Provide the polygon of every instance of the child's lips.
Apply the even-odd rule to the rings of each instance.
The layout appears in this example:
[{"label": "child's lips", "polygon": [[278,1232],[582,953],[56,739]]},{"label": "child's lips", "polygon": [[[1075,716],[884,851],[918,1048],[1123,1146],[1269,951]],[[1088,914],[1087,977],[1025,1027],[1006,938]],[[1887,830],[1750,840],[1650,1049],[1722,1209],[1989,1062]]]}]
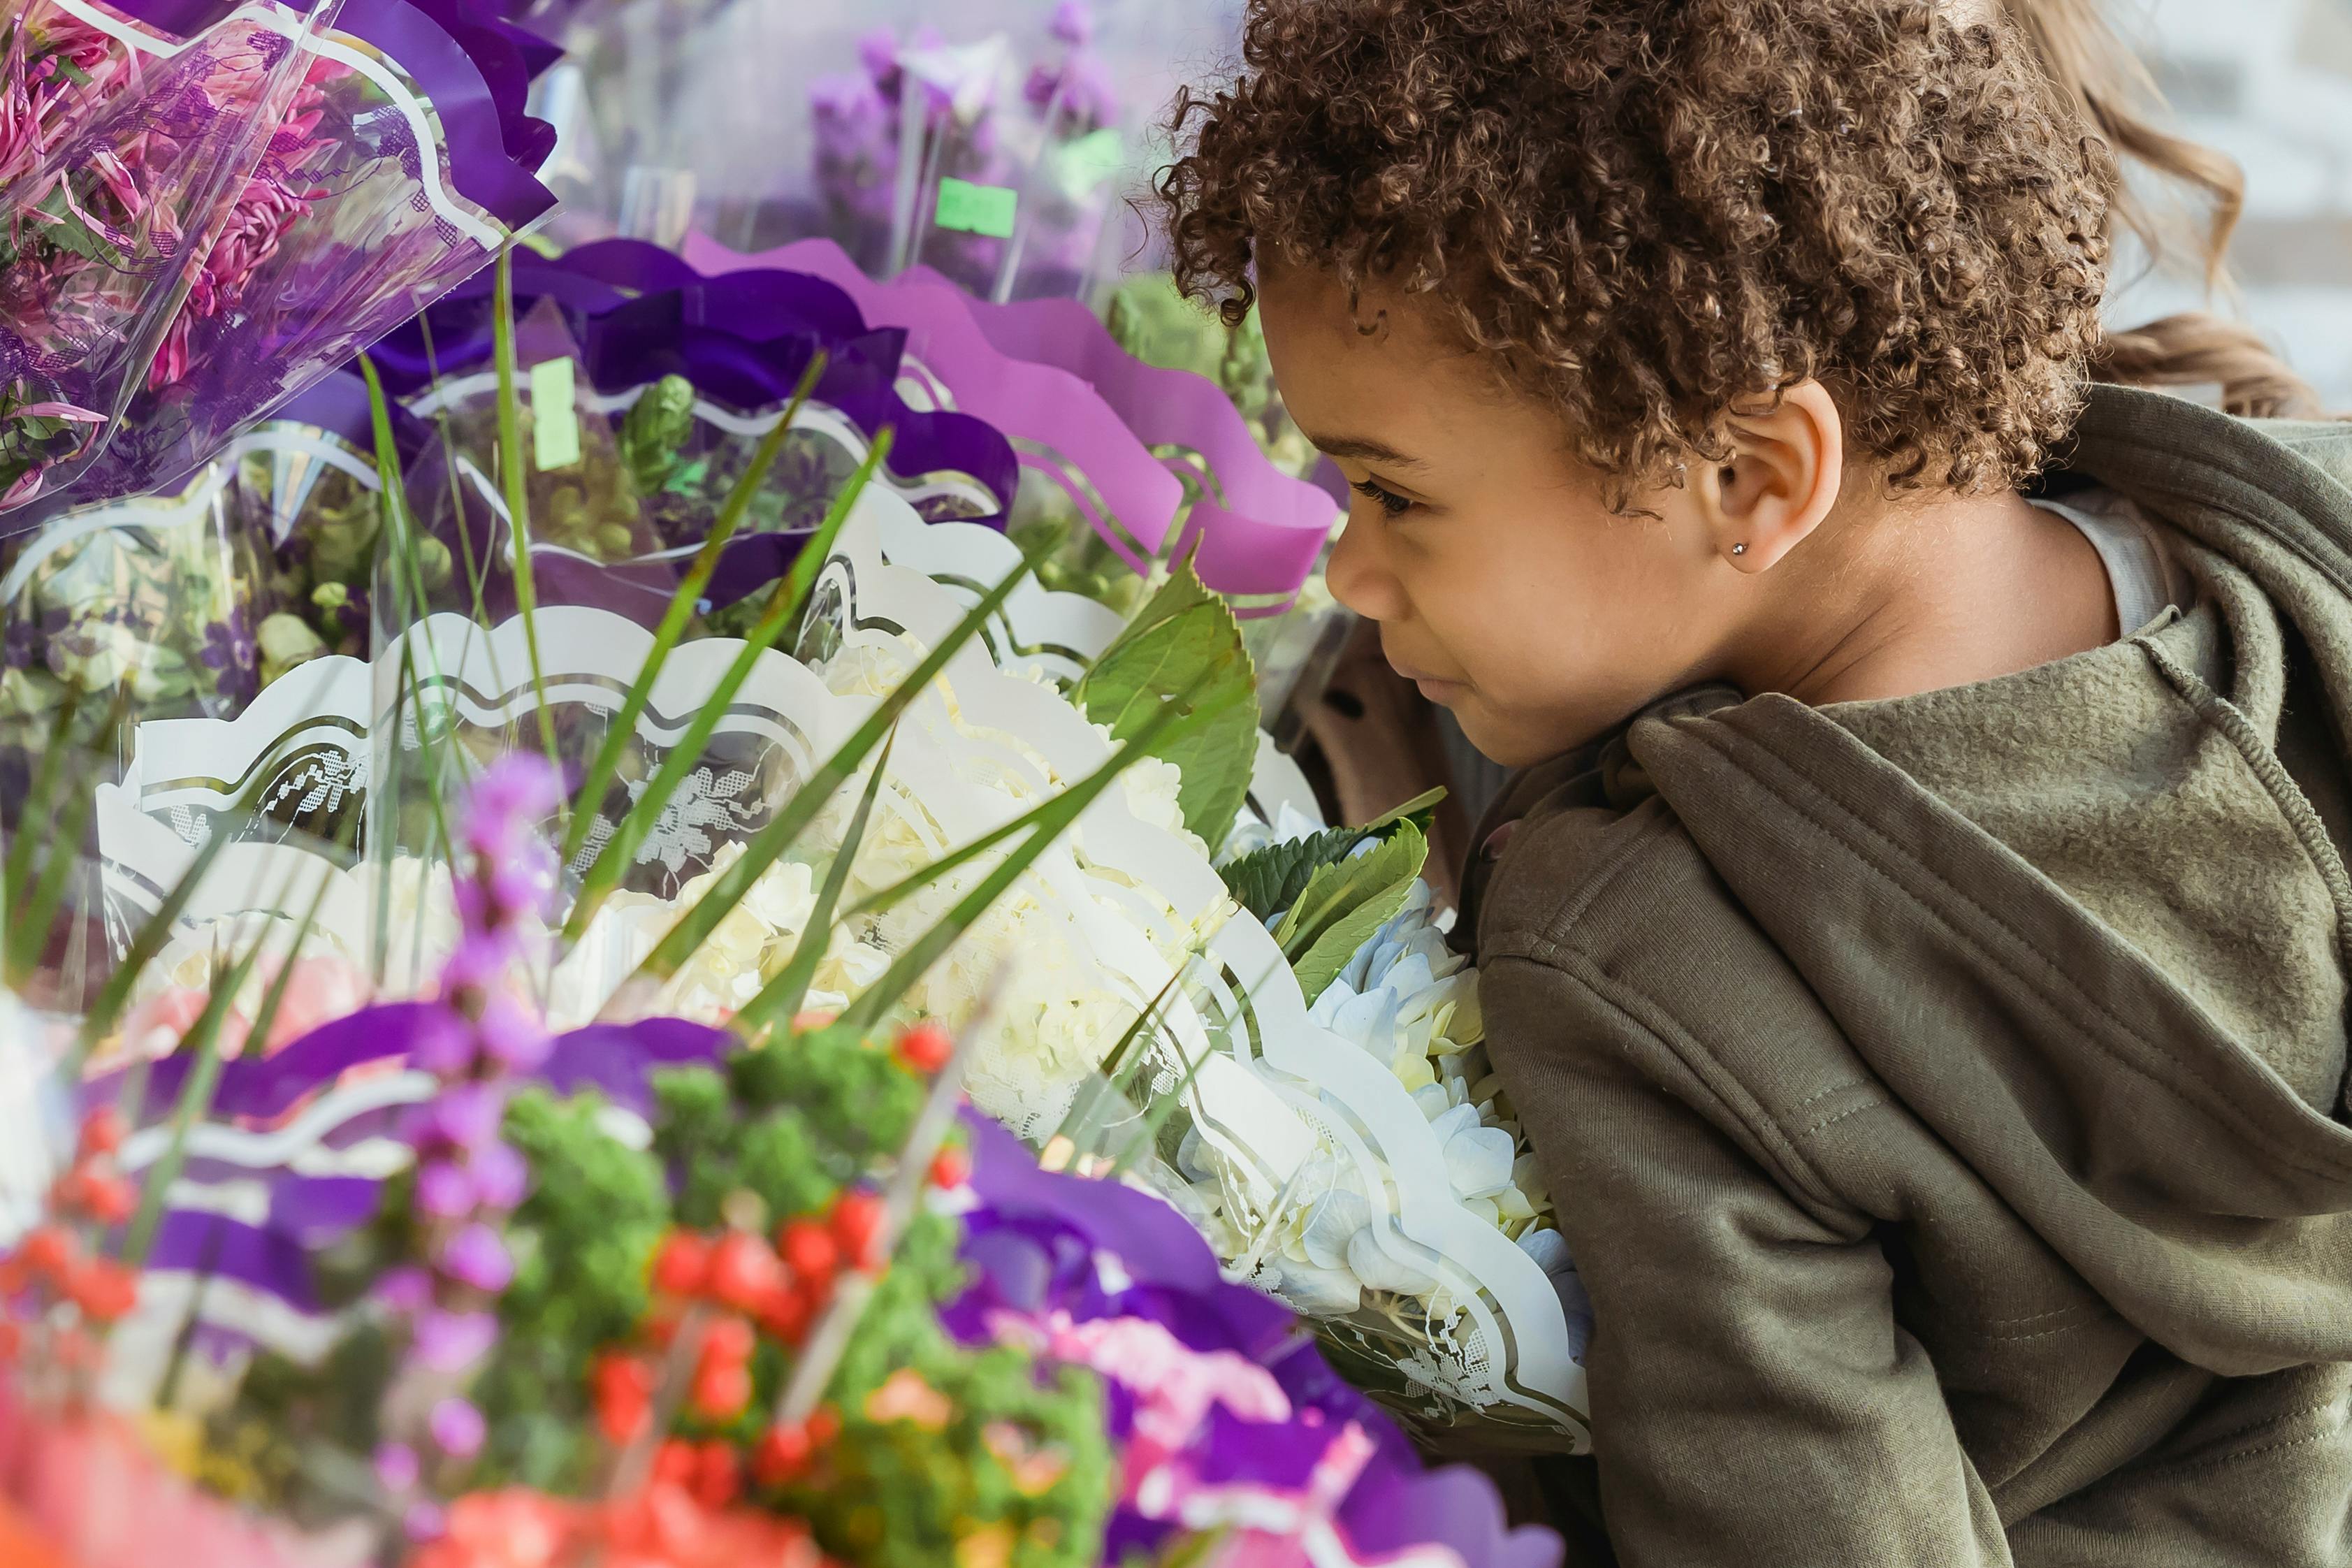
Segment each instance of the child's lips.
[{"label": "child's lips", "polygon": [[1402,662],[1390,656],[1389,660],[1392,668],[1402,678],[1414,683],[1427,700],[1443,705],[1466,689],[1466,683],[1431,675]]}]

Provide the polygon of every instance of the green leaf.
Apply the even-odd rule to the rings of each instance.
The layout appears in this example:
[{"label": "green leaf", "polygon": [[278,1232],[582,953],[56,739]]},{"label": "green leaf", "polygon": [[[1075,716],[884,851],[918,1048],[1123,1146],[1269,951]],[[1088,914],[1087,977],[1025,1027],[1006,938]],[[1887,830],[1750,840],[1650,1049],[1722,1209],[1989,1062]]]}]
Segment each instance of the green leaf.
[{"label": "green leaf", "polygon": [[550,764],[560,775],[562,772],[547,692],[536,619],[536,588],[530,533],[528,486],[520,436],[521,416],[516,353],[511,245],[501,247],[496,260],[492,325],[498,395],[497,416],[499,449],[513,554],[513,589],[518,615],[522,621],[541,741]]},{"label": "green leaf", "polygon": [[1316,871],[1345,860],[1367,837],[1367,829],[1342,827],[1323,830],[1300,839],[1269,845],[1234,859],[1221,868],[1221,873],[1234,899],[1260,920],[1267,922],[1293,906]]},{"label": "green leaf", "polygon": [[1116,740],[1125,741],[1139,731],[1151,712],[1183,690],[1197,689],[1200,695],[1188,700],[1193,711],[1215,711],[1213,721],[1167,739],[1155,754],[1181,769],[1180,800],[1186,826],[1213,849],[1227,837],[1245,799],[1256,752],[1255,676],[1236,620],[1224,602],[1202,584],[1188,557],[1176,563],[1168,580],[1081,679],[1076,696],[1092,721],[1109,726]]},{"label": "green leaf", "polygon": [[1374,932],[1401,909],[1427,858],[1427,838],[1408,821],[1365,855],[1317,868],[1275,933],[1310,1005]]},{"label": "green leaf", "polygon": [[1317,869],[1343,861],[1368,838],[1390,837],[1401,825],[1409,824],[1427,837],[1436,805],[1446,795],[1441,785],[1406,802],[1360,828],[1331,828],[1289,842],[1268,845],[1228,863],[1220,871],[1234,899],[1262,921],[1271,921],[1295,904]]},{"label": "green leaf", "polygon": [[619,454],[641,497],[657,494],[667,487],[679,463],[679,453],[693,427],[694,386],[684,377],[673,374],[665,377],[642,395],[625,416],[618,439]]}]

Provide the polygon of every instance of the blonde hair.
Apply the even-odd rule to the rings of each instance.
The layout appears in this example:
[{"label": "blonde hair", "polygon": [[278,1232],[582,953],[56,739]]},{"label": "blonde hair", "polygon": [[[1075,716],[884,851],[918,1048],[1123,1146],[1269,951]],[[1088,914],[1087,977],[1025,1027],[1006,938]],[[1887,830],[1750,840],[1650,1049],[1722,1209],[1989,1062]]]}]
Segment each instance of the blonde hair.
[{"label": "blonde hair", "polygon": [[[2144,63],[2107,22],[2105,0],[1999,0],[2000,10],[2027,40],[2054,84],[2121,158],[2153,173],[2203,208],[2202,224],[2152,207],[2117,181],[2109,209],[2158,263],[2186,253],[2197,262],[2210,289],[2228,287],[2227,249],[2244,206],[2244,175],[2237,163],[2221,152],[2158,129],[2167,105]],[[2222,408],[2242,416],[2328,417],[2318,395],[2252,329],[2205,310],[2168,316],[2132,330],[2107,332],[2092,365],[2098,380],[2150,386],[2219,384]],[[1954,0],[1956,6],[1990,9],[1984,0]]]}]

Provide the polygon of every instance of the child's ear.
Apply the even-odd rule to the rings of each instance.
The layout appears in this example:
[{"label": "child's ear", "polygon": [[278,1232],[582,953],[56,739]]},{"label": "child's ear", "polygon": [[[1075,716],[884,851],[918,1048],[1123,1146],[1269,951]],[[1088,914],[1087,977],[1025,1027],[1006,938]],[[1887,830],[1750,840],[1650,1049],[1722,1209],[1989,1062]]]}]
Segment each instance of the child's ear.
[{"label": "child's ear", "polygon": [[1809,379],[1786,390],[1771,408],[1733,415],[1727,422],[1728,461],[1700,466],[1694,493],[1720,556],[1744,573],[1762,573],[1781,561],[1828,517],[1839,496],[1843,466],[1842,421],[1832,398],[1819,383]]}]

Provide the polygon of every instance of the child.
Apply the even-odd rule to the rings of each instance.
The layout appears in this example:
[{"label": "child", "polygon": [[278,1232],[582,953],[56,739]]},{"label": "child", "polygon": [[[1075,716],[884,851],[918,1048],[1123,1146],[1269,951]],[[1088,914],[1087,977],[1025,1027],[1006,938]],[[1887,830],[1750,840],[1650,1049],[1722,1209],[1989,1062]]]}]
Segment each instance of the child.
[{"label": "child", "polygon": [[[1253,0],[1238,82],[1177,108],[1188,149],[1161,181],[1179,279],[1235,312],[1257,304],[1286,404],[1359,494],[1328,574],[1335,594],[1380,625],[1388,658],[1518,777],[1482,829],[1466,890],[1491,1052],[1538,1149],[1597,1317],[1588,1360],[1601,1513],[1627,1564],[2341,1565],[2352,1563],[2352,1135],[2345,1094],[2352,890],[2340,849],[2352,827],[2352,426],[2245,422],[2158,392],[2094,384],[2116,164],[2012,22],[1911,0]],[[2132,350],[2161,378],[2164,343]]]}]

